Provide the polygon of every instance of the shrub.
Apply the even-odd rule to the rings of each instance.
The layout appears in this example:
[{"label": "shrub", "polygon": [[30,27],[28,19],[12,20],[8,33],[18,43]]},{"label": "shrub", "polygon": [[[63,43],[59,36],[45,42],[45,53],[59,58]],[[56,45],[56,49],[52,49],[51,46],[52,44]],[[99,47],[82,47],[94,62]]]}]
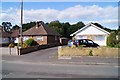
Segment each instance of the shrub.
[{"label": "shrub", "polygon": [[76,48],[76,45],[72,45],[71,48]]},{"label": "shrub", "polygon": [[92,50],[89,51],[89,56],[93,56]]},{"label": "shrub", "polygon": [[78,48],[83,48],[83,46],[81,45],[79,45]]},{"label": "shrub", "polygon": [[14,48],[16,46],[12,43],[10,43],[9,46],[10,48]]},{"label": "shrub", "polygon": [[35,39],[29,39],[24,42],[29,46],[32,46],[37,45],[39,44],[35,41],[33,40]]},{"label": "shrub", "polygon": [[22,46],[22,48],[27,48],[29,46],[25,43],[23,43]]},{"label": "shrub", "polygon": [[114,47],[117,43],[116,34],[113,30],[113,32],[111,32],[109,36],[107,38],[107,46]]},{"label": "shrub", "polygon": [[[22,48],[26,48],[29,47],[26,43],[22,43]],[[21,43],[18,43],[17,46],[21,46]]]},{"label": "shrub", "polygon": [[120,42],[113,47],[117,48],[120,48]]}]

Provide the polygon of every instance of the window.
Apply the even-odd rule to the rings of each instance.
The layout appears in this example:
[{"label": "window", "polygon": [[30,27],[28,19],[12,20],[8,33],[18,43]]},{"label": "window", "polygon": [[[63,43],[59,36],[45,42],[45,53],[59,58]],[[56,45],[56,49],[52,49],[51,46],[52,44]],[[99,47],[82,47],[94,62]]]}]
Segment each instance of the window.
[{"label": "window", "polygon": [[39,41],[43,41],[43,36],[36,36],[37,40]]},{"label": "window", "polygon": [[79,35],[78,34],[77,39],[87,39],[87,36],[83,35]]},{"label": "window", "polygon": [[29,39],[29,36],[24,36],[23,39],[23,41],[25,41]]},{"label": "window", "polygon": [[101,41],[105,40],[105,36],[101,35],[96,35],[95,38],[96,41]]},{"label": "window", "polygon": [[89,44],[93,44],[93,41],[89,40],[88,41]]}]

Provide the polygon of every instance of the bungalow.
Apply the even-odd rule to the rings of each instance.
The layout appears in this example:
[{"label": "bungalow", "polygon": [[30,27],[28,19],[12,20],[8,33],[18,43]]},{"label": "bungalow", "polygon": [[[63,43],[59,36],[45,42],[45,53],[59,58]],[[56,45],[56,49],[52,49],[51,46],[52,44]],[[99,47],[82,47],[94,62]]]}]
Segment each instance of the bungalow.
[{"label": "bungalow", "polygon": [[94,41],[96,43],[102,46],[106,46],[106,43],[107,37],[110,33],[106,31],[105,30],[100,28],[92,23],[90,23],[88,24],[82,28],[78,30],[69,36],[75,37],[73,38],[78,39],[90,39]]},{"label": "bungalow", "polygon": [[60,41],[60,37],[61,35],[57,32],[51,28],[44,24],[44,22],[40,21],[35,23],[37,24],[36,25],[24,32],[23,33],[23,39],[24,41],[28,39],[28,38],[32,38],[40,44],[59,44],[60,43],[59,39]]},{"label": "bungalow", "polygon": [[2,26],[0,26],[0,44],[9,44],[10,42],[10,33],[9,33],[5,31],[4,30]]},{"label": "bungalow", "polygon": [[3,26],[0,26],[0,35],[1,33],[0,37],[1,35],[0,40],[0,44],[7,45],[11,42],[18,43],[19,35],[19,30],[11,30],[11,33],[7,32],[3,29]]}]

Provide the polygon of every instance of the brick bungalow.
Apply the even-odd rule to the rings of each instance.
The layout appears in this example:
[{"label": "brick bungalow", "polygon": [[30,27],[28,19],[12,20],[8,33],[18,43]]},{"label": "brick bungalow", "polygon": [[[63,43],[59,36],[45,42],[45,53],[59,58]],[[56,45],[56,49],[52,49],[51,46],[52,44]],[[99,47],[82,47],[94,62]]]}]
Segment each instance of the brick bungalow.
[{"label": "brick bungalow", "polygon": [[28,38],[32,38],[40,44],[59,44],[60,43],[59,39],[60,41],[60,34],[48,26],[43,23],[45,22],[40,21],[35,23],[37,24],[36,25],[24,32],[23,33],[23,41],[27,40]]}]

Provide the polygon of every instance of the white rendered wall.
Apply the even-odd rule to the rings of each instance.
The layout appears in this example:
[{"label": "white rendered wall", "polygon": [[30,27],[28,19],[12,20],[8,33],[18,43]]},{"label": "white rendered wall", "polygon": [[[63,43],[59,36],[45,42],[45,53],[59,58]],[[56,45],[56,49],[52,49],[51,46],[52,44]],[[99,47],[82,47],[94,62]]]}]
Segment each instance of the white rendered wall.
[{"label": "white rendered wall", "polygon": [[15,38],[14,42],[17,43],[19,43],[19,38]]},{"label": "white rendered wall", "polygon": [[91,26],[87,28],[75,35],[99,35],[97,34],[102,35],[106,35],[106,33],[92,26]]}]

